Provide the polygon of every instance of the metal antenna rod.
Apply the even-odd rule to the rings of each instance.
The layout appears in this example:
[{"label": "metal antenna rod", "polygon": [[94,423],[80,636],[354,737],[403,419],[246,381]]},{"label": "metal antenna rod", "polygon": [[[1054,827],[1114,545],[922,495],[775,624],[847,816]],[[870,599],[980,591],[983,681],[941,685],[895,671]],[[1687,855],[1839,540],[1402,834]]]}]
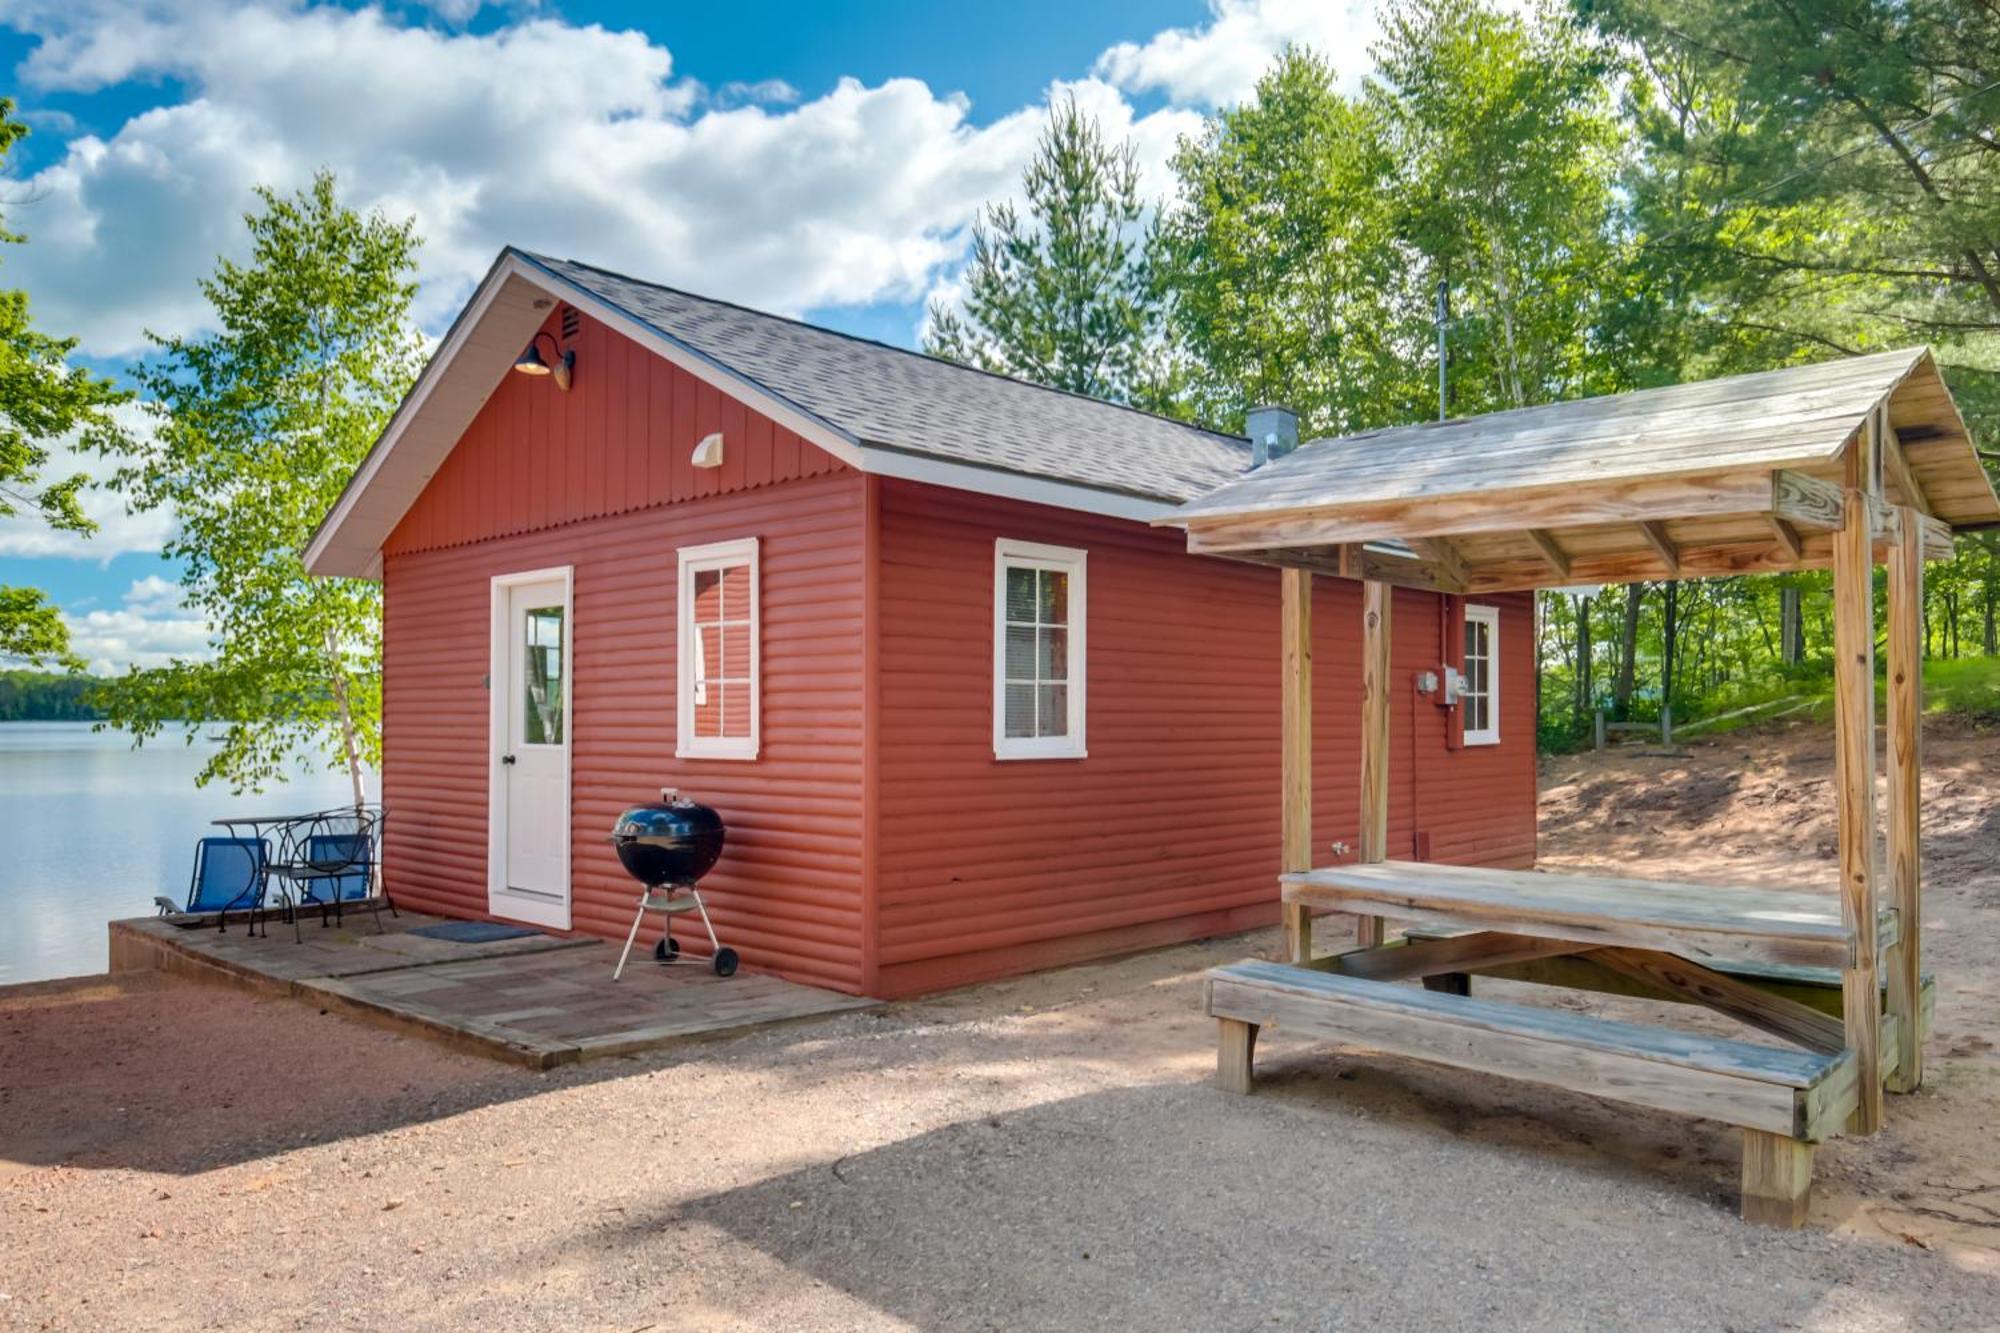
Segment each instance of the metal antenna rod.
[{"label": "metal antenna rod", "polygon": [[1449,283],[1447,278],[1439,278],[1436,290],[1436,326],[1438,373],[1438,421],[1447,420],[1448,374],[1447,328],[1449,317]]}]

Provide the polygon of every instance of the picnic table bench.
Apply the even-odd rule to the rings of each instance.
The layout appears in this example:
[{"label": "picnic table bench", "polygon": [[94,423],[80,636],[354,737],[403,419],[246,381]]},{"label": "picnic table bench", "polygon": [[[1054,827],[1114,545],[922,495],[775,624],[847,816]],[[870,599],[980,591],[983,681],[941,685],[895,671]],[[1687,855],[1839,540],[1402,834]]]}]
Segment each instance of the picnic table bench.
[{"label": "picnic table bench", "polygon": [[[1616,1101],[1715,1119],[1743,1129],[1743,1215],[1751,1220],[1796,1227],[1808,1206],[1813,1146],[1846,1123],[1859,1102],[1859,1063],[1847,1044],[1839,1009],[1841,979],[1856,945],[1835,898],[1805,892],[1389,861],[1319,868],[1280,876],[1284,902],[1413,923],[1401,939],[1294,964],[1252,960],[1211,970],[1205,988],[1205,1012],[1219,1020],[1218,1083],[1248,1093],[1257,1033],[1270,1028],[1358,1045],[1437,1064],[1542,1082]],[[1793,1044],[1775,1047],[1470,996],[1470,976],[1568,963],[1562,983],[1603,990],[1597,976],[1624,981],[1633,992],[1704,1005]],[[1898,1016],[1882,1013],[1880,1047],[1891,1071],[1905,1034]],[[1878,925],[1877,949],[1895,944],[1896,913],[1885,909]],[[1799,991],[1831,993],[1831,1004],[1800,999]],[[1415,978],[1426,990],[1392,984]]]}]

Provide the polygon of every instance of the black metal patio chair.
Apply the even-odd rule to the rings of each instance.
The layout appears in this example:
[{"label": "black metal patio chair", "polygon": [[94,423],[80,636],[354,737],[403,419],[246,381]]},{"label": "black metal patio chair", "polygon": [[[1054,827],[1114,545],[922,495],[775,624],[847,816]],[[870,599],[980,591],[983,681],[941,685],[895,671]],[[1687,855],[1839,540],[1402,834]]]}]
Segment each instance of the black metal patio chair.
[{"label": "black metal patio chair", "polygon": [[377,808],[362,806],[323,811],[285,827],[279,858],[269,866],[269,874],[281,882],[281,896],[294,925],[295,939],[303,940],[297,917],[307,908],[318,907],[324,928],[330,912],[336,925],[344,921],[343,908],[348,903],[367,903],[381,933],[380,910],[385,905],[398,915],[386,893],[375,893],[383,813]]}]

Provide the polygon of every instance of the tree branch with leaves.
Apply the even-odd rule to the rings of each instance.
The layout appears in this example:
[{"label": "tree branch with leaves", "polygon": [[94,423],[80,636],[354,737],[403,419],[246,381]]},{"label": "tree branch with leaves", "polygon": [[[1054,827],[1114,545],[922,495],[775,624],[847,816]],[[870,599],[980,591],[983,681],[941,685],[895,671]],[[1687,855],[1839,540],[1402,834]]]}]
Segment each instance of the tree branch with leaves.
[{"label": "tree branch with leaves", "polygon": [[106,685],[106,713],[143,742],[168,728],[223,724],[223,742],[197,779],[253,790],[276,778],[295,756],[314,756],[348,771],[359,804],[365,768],[380,763],[380,585],[364,580],[308,578],[300,553],[412,383],[420,362],[421,340],[410,319],[417,240],[411,222],[355,213],[340,203],[332,175],[322,172],[297,195],[258,190],[261,210],[246,216],[252,250],[247,264],[223,259],[203,286],[217,330],[201,337],[154,337],[157,351],[137,372],[157,422],[156,440],[123,448],[116,482],[136,510],[171,509],[178,529],[163,553],[181,564],[184,602],[206,618],[213,634],[214,658],[137,671]]}]

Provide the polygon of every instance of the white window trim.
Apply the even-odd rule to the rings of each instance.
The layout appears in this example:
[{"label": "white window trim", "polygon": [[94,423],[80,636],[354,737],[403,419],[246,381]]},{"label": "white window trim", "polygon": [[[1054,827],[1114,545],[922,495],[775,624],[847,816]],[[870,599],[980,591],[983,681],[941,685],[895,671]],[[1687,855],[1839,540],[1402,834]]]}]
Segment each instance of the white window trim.
[{"label": "white window trim", "polygon": [[1499,608],[1491,605],[1466,605],[1464,615],[1467,623],[1481,622],[1487,627],[1487,714],[1489,725],[1483,729],[1465,728],[1463,738],[1464,745],[1492,745],[1500,742],[1501,660],[1500,647]]},{"label": "white window trim", "polygon": [[[1087,554],[1084,550],[1001,538],[996,540],[993,588],[993,745],[996,760],[1073,759],[1088,757],[1085,738],[1087,661]],[[1012,566],[1058,571],[1068,575],[1068,645],[1069,669],[1067,735],[1048,737],[1010,737],[1005,734],[1006,642],[1006,572]]]},{"label": "white window trim", "polygon": [[[758,538],[745,538],[678,549],[677,605],[676,758],[751,760],[758,758],[761,734],[761,588]],[[700,737],[695,735],[695,692],[699,654],[693,614],[695,573],[748,563],[750,575],[750,734],[746,737]]]}]

